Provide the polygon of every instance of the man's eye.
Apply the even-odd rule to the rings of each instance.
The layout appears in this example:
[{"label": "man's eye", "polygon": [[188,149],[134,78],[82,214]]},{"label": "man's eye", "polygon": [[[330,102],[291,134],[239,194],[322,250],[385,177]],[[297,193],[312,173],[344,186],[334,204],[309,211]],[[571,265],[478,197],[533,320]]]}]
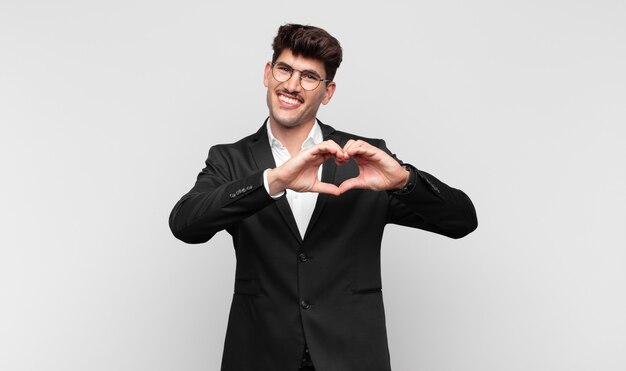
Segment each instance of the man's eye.
[{"label": "man's eye", "polygon": [[316,76],[309,74],[305,74],[307,73],[303,74],[302,75],[302,79],[308,81],[313,82],[318,81],[318,78]]},{"label": "man's eye", "polygon": [[283,66],[277,66],[278,70],[281,72],[287,73],[291,73],[291,69],[289,67]]}]

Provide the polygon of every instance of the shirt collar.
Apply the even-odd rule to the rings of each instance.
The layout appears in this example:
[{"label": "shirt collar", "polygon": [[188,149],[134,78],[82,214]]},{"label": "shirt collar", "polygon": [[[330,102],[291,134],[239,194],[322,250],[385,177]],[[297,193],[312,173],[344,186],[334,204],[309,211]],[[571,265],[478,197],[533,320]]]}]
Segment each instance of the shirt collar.
[{"label": "shirt collar", "polygon": [[[303,142],[300,149],[305,149],[313,146],[322,142],[323,140],[323,135],[320,126],[316,119],[316,121],[304,142]],[[266,124],[268,136],[269,143],[271,148],[276,148],[281,149],[285,148],[281,142],[276,138],[274,136],[272,132],[271,127],[269,120],[268,119]]]}]

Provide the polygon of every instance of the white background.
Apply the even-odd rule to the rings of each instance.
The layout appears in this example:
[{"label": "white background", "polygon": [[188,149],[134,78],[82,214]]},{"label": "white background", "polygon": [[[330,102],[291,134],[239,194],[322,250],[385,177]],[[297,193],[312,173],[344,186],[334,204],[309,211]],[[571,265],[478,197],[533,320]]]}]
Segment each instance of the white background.
[{"label": "white background", "polygon": [[204,245],[188,246],[172,238],[166,222],[173,204],[191,187],[211,145],[234,141],[257,130],[267,114],[262,74],[278,26],[289,21],[322,26],[342,42],[345,59],[336,76],[337,92],[318,117],[335,128],[384,139],[397,155],[469,194],[478,210],[479,229],[461,241],[393,225],[387,229],[383,249],[383,281],[392,364],[395,371],[626,370],[626,259],[625,244],[626,2],[598,0],[388,2],[288,1],[251,2],[167,1],[0,1],[0,206],[0,370],[152,370],[218,370],[232,291],[235,259],[230,240],[224,231]]}]

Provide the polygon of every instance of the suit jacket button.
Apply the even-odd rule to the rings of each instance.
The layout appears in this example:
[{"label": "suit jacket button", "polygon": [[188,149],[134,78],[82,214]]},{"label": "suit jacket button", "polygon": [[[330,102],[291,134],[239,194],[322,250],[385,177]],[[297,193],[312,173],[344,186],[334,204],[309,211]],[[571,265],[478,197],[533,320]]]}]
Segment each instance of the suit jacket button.
[{"label": "suit jacket button", "polygon": [[306,254],[304,253],[300,253],[298,256],[298,258],[300,262],[304,262],[308,261],[308,258]]},{"label": "suit jacket button", "polygon": [[302,300],[300,304],[302,308],[306,310],[310,308],[310,302],[309,304],[306,300]]}]

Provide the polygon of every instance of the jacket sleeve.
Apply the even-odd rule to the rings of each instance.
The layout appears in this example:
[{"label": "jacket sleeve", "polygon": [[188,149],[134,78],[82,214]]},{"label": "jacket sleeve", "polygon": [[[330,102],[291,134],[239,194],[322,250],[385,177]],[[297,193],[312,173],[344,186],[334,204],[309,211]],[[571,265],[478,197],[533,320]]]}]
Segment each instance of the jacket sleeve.
[{"label": "jacket sleeve", "polygon": [[[387,220],[390,223],[418,228],[436,233],[452,238],[462,238],[477,228],[477,215],[473,204],[470,199],[463,191],[450,187],[432,175],[417,169],[412,165],[403,163],[398,160],[402,164],[411,171],[408,188],[396,192],[388,191],[389,205]],[[380,148],[391,154],[385,145],[384,141],[381,141]]]},{"label": "jacket sleeve", "polygon": [[205,168],[200,173],[193,188],[176,203],[169,217],[169,226],[175,237],[187,243],[199,243],[206,242],[218,232],[251,215],[275,201],[266,191],[263,184],[263,171],[255,171],[243,176],[235,175],[231,164],[221,147],[215,146],[210,149]]}]

